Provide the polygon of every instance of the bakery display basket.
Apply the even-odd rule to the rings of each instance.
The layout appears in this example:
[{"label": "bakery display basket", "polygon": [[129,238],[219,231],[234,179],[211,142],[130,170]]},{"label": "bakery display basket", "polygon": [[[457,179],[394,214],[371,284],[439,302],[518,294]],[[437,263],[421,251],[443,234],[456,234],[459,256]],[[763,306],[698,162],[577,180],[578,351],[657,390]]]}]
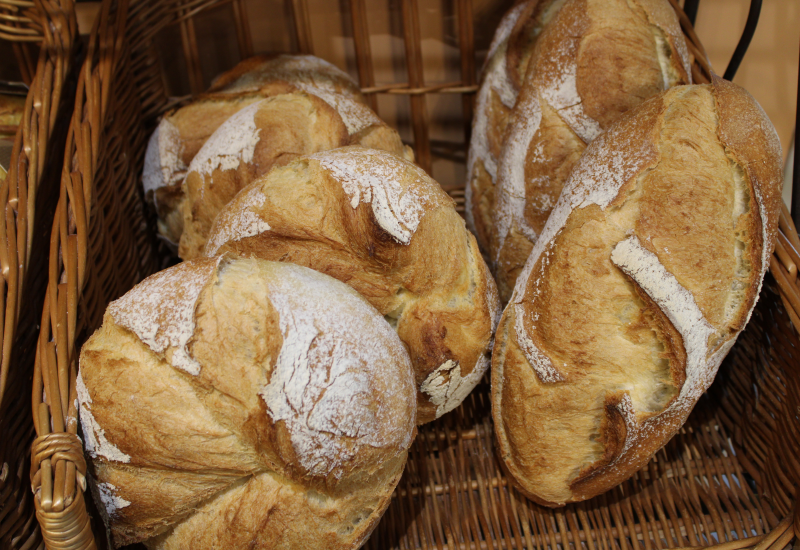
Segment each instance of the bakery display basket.
[{"label": "bakery display basket", "polygon": [[0,243],[0,333],[3,339],[0,348],[0,547],[35,547],[41,542],[29,480],[30,444],[35,435],[29,402],[40,312],[47,283],[46,274],[51,225],[60,182],[67,129],[72,112],[76,70],[80,65],[76,18],[72,0],[1,0],[0,5],[0,38],[11,43],[21,78],[29,88],[21,121],[17,129],[10,160],[6,179],[0,181],[0,202],[3,206]]},{"label": "bakery display basket", "polygon": [[[165,66],[177,59],[189,92],[200,93],[209,82],[203,45],[220,39],[236,61],[253,54],[253,24],[245,0],[105,0],[85,45],[85,55],[78,72],[72,111],[50,215],[44,206],[40,218],[50,221],[42,254],[40,294],[21,303],[39,308],[19,316],[18,333],[38,330],[38,340],[6,368],[7,336],[3,347],[3,375],[20,382],[4,399],[0,426],[18,425],[12,448],[29,449],[30,472],[22,472],[21,454],[3,466],[0,508],[0,546],[11,548],[96,548],[108,544],[87,484],[88,470],[78,434],[75,382],[79,347],[101,323],[105,306],[145,277],[175,260],[155,236],[154,221],[143,200],[140,178],[147,139],[164,111],[182,99],[169,88],[172,75]],[[524,499],[501,469],[494,448],[487,377],[456,410],[421,428],[410,451],[407,468],[387,511],[364,548],[375,549],[551,549],[619,550],[709,547],[718,550],[787,548],[800,532],[800,516],[796,504],[800,468],[800,298],[797,275],[800,241],[789,213],[784,208],[776,252],[753,317],[719,371],[717,379],[678,434],[641,470],[617,488],[591,500],[551,510]],[[394,104],[402,135],[414,148],[418,163],[443,183],[463,214],[463,173],[474,94],[477,89],[475,7],[472,0],[450,0],[431,11],[428,0],[345,0],[333,4],[348,44],[348,67],[377,113]],[[266,4],[276,9],[293,50],[327,57],[313,30],[310,0]],[[22,190],[12,200],[7,189],[2,257],[7,306],[21,291],[11,294],[14,266],[27,237],[20,236]],[[440,17],[450,61],[444,74],[460,76],[431,83],[421,24]],[[672,0],[695,61],[694,82],[709,82],[711,68],[691,21],[676,0]],[[374,10],[389,15],[392,38],[388,48],[376,53]],[[377,56],[388,51],[399,82],[386,85],[376,72]],[[33,158],[23,142],[15,152],[19,161]],[[34,210],[28,193],[28,212],[40,217],[39,205]],[[685,11],[696,14],[696,2],[688,2]],[[511,3],[495,2],[501,14]],[[25,486],[29,473],[33,499]],[[207,15],[217,22],[210,30]]]}]

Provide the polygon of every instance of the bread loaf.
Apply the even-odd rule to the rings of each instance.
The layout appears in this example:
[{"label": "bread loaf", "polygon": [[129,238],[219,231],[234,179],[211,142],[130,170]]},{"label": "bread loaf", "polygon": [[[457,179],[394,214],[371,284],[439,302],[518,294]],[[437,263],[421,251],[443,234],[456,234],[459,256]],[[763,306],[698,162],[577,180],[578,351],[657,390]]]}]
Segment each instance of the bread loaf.
[{"label": "bread loaf", "polygon": [[345,284],[301,266],[219,257],[183,263],[150,277],[108,307],[103,325],[82,348],[77,386],[80,414],[86,447],[94,466],[96,500],[107,522],[115,547],[143,540],[149,548],[302,549],[355,549],[364,542],[387,506],[401,474],[415,430],[415,392],[408,353],[389,325],[367,302]]},{"label": "bread loaf", "polygon": [[676,433],[706,388],[752,312],[774,244],[780,203],[781,151],[775,130],[757,103],[741,88],[715,77],[713,85],[675,87],[635,108],[591,144],[579,160],[516,285],[497,332],[492,371],[492,408],[499,453],[506,468],[527,496],[549,506],[591,498],[628,478]]},{"label": "bread loaf", "polygon": [[181,186],[192,160],[212,134],[233,115],[256,102],[285,94],[305,93],[319,98],[338,111],[349,131],[356,125],[361,133],[350,138],[358,142],[374,140],[373,146],[385,146],[385,139],[392,141],[391,146],[403,151],[402,145],[380,122],[367,106],[357,86],[348,75],[326,61],[307,55],[281,55],[277,56],[257,56],[244,61],[215,80],[209,91],[182,108],[167,113],[150,139],[146,153],[143,180],[145,197],[155,205],[159,218],[159,233],[176,246],[183,231],[183,213],[179,207],[184,198]]},{"label": "bread loaf", "polygon": [[547,8],[548,18],[532,49],[525,79],[515,106],[510,116],[496,175],[495,203],[491,204],[493,225],[489,249],[502,301],[508,300],[519,272],[522,268],[558,197],[568,174],[587,144],[625,112],[665,89],[690,82],[690,60],[683,35],[674,11],[667,0],[567,0]]},{"label": "bread loaf", "polygon": [[325,273],[351,285],[389,320],[409,349],[419,391],[418,423],[428,422],[455,408],[480,380],[488,367],[491,342],[499,307],[495,286],[474,240],[447,194],[418,166],[385,152],[353,146],[303,157],[262,177],[240,193],[218,216],[205,251],[209,257],[225,251],[243,256],[297,263]]}]

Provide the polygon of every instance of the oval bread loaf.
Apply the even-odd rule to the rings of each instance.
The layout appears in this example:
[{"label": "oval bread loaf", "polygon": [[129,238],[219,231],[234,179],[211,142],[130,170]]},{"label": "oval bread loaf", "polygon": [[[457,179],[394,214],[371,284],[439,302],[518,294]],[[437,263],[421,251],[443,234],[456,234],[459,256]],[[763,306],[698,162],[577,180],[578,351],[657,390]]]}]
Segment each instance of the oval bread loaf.
[{"label": "oval bread loaf", "polygon": [[673,85],[691,83],[691,62],[677,17],[667,0],[567,0],[550,8],[554,13],[539,35],[527,66],[527,73],[515,106],[510,116],[497,172],[494,203],[491,212],[493,227],[489,250],[502,302],[507,302],[514,287],[514,283],[549,215],[573,166],[587,145],[623,113]]},{"label": "oval bread loaf", "polygon": [[418,423],[426,423],[457,407],[487,371],[493,333],[499,311],[496,289],[473,236],[469,233],[447,194],[420,167],[386,152],[350,147],[303,157],[264,176],[242,191],[218,216],[205,251],[209,257],[223,252],[300,264],[331,275],[355,288],[388,319],[409,349],[418,387]]},{"label": "oval bread loaf", "polygon": [[103,325],[82,347],[77,387],[86,450],[93,460],[96,498],[116,547],[144,540],[149,548],[297,549],[302,548],[356,549],[366,540],[386,507],[403,470],[415,429],[415,392],[408,353],[387,322],[351,288],[327,276],[299,266],[246,259],[216,258],[185,262],[150,277],[108,307]]},{"label": "oval bread loaf", "polygon": [[583,500],[607,490],[629,477],[676,433],[706,388],[752,312],[774,245],[780,203],[781,151],[775,130],[756,102],[743,89],[715,77],[713,85],[677,87],[640,105],[592,143],[577,164],[520,277],[498,329],[492,365],[492,404],[497,442],[504,466],[527,495],[548,506]]}]

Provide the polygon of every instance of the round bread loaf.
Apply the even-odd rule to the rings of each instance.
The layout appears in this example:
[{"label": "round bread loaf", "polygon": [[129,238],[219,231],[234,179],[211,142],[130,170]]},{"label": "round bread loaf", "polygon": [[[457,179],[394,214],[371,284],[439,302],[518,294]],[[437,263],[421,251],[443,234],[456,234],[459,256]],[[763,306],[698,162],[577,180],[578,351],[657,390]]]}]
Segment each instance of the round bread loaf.
[{"label": "round bread loaf", "polygon": [[524,84],[510,117],[496,174],[495,203],[490,205],[493,224],[489,250],[502,302],[508,301],[516,279],[560,194],[564,181],[587,144],[625,112],[658,93],[675,85],[690,83],[691,62],[676,14],[667,0],[569,0],[549,6],[548,19],[537,39],[529,60]]},{"label": "round bread loaf", "polygon": [[180,239],[179,256],[185,260],[201,256],[213,222],[220,210],[242,189],[274,166],[282,166],[299,156],[345,146],[352,143],[384,149],[402,156],[405,150],[397,132],[386,125],[367,107],[336,94],[296,92],[263,99],[241,110],[224,123],[207,141],[192,161],[182,188],[184,197],[179,206],[183,216],[183,232]]},{"label": "round bread loaf", "polygon": [[715,77],[713,85],[676,87],[640,105],[594,141],[579,160],[520,277],[498,328],[492,371],[493,415],[498,446],[504,465],[525,493],[541,504],[556,505],[587,499],[619,484],[641,467],[678,431],[699,398],[713,380],[719,365],[752,313],[774,245],[781,197],[781,150],[775,130],[759,106],[743,89]]},{"label": "round bread loaf", "polygon": [[233,260],[223,256],[183,263],[151,276],[108,307],[103,325],[82,347],[77,386],[81,422],[87,451],[93,460],[95,494],[116,547],[141,541],[151,548],[297,549],[301,548],[356,549],[365,541],[387,506],[402,472],[415,430],[415,391],[408,353],[387,322],[351,288],[327,276],[299,266],[248,259]]},{"label": "round bread loaf", "polygon": [[307,156],[271,172],[241,192],[218,216],[205,251],[209,257],[223,252],[301,264],[330,275],[354,287],[389,320],[409,349],[418,387],[418,423],[429,422],[458,406],[480,380],[488,367],[491,344],[499,308],[495,284],[480,254],[476,242],[453,207],[452,199],[418,166],[388,153],[356,147],[349,147]]},{"label": "round bread loaf", "polygon": [[367,106],[357,86],[348,75],[324,60],[308,55],[280,55],[276,56],[258,56],[245,60],[216,79],[207,93],[200,96],[187,105],[166,114],[148,143],[143,174],[143,183],[146,198],[155,205],[159,219],[159,231],[170,243],[177,244],[183,231],[183,214],[179,205],[184,199],[181,186],[192,160],[212,134],[227,120],[242,109],[266,98],[302,92],[319,97],[339,113],[350,135],[349,141],[342,144],[367,142],[370,146],[385,147],[387,138],[399,152],[410,155],[410,149],[404,150],[395,134],[382,124]]}]

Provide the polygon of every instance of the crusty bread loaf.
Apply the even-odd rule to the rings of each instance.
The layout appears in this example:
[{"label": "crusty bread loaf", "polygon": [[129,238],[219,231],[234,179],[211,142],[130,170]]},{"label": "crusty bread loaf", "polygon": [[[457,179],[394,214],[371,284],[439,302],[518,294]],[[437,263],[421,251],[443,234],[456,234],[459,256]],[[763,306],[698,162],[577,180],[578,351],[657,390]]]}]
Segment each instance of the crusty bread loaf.
[{"label": "crusty bread loaf", "polygon": [[480,380],[488,367],[491,341],[499,309],[496,288],[473,238],[447,195],[420,167],[388,153],[356,147],[349,147],[307,156],[273,171],[241,192],[218,216],[205,251],[210,257],[224,251],[245,256],[296,263],[319,270],[351,285],[372,303],[392,324],[409,349],[416,376],[419,406],[418,423],[428,422],[455,408]]},{"label": "crusty bread loaf", "polygon": [[81,420],[87,452],[93,459],[96,495],[116,547],[143,540],[150,548],[301,549],[354,549],[364,542],[386,508],[403,469],[415,429],[415,392],[408,353],[387,322],[351,288],[329,277],[300,266],[249,259],[232,260],[223,256],[183,263],[148,278],[108,307],[103,325],[82,348],[77,386]]},{"label": "crusty bread loaf", "polygon": [[478,208],[488,208],[492,221],[489,251],[502,301],[508,300],[519,272],[522,268],[558,197],[568,174],[587,144],[623,113],[665,89],[690,82],[690,60],[683,35],[674,11],[667,0],[569,0],[549,5],[545,11],[548,17],[532,49],[523,85],[509,120],[495,178],[494,204],[486,200],[477,204]]},{"label": "crusty bread loaf", "polygon": [[579,160],[520,277],[497,332],[492,371],[493,416],[499,453],[507,470],[527,495],[542,504],[555,505],[591,498],[628,478],[674,435],[714,377],[720,363],[751,315],[774,244],[780,203],[781,151],[775,130],[756,102],[743,89],[715,77],[713,85],[676,87],[640,105],[594,141]]},{"label": "crusty bread loaf", "polygon": [[276,56],[258,56],[245,60],[216,79],[207,93],[200,96],[187,105],[166,114],[149,141],[145,159],[143,182],[146,198],[154,204],[159,218],[159,233],[176,246],[183,231],[183,213],[179,207],[184,198],[181,186],[192,160],[212,134],[233,115],[256,102],[284,94],[306,93],[321,99],[338,112],[350,135],[347,143],[361,143],[375,147],[392,147],[407,155],[412,155],[410,149],[404,149],[397,136],[381,123],[368,107],[357,86],[348,75],[324,60],[309,55],[280,55]]},{"label": "crusty bread loaf", "polygon": [[384,149],[401,156],[406,151],[397,132],[382,122],[372,110],[341,95],[318,91],[313,94],[304,92],[284,94],[262,100],[241,110],[224,123],[207,141],[192,161],[182,188],[184,197],[179,206],[183,216],[183,232],[180,239],[179,256],[185,260],[201,256],[211,227],[218,213],[240,190],[275,166],[282,166],[299,156],[345,146],[353,143]]}]

